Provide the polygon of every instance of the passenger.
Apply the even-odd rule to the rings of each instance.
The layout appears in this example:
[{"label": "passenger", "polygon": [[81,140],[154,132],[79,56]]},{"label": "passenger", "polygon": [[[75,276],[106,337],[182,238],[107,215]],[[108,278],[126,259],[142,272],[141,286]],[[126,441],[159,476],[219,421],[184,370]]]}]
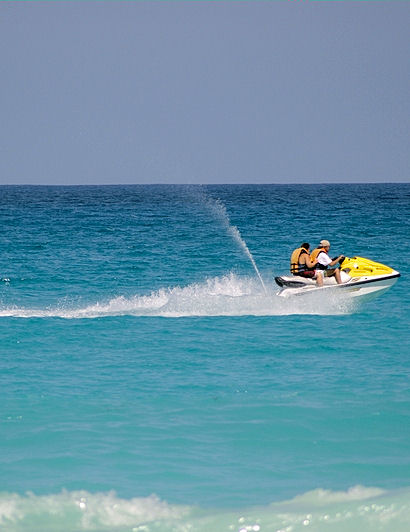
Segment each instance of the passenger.
[{"label": "passenger", "polygon": [[335,266],[339,261],[343,260],[344,256],[342,255],[338,256],[337,258],[331,259],[328,254],[330,247],[330,242],[327,240],[321,240],[319,246],[314,250],[310,256],[311,260],[316,260],[315,276],[318,287],[322,287],[324,283],[324,277],[330,277],[334,275],[338,284],[342,284],[340,270],[341,269],[337,268],[329,269],[329,266]]},{"label": "passenger", "polygon": [[317,263],[317,260],[311,260],[309,252],[310,244],[305,242],[301,244],[301,246],[293,251],[290,262],[290,272],[294,275],[311,278],[313,278],[315,274],[315,267]]}]

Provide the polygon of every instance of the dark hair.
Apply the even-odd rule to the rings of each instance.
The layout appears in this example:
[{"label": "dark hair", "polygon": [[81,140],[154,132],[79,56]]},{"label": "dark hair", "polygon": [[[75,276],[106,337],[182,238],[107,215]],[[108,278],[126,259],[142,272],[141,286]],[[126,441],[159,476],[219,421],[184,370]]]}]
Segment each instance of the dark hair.
[{"label": "dark hair", "polygon": [[303,244],[302,242],[301,247],[307,250],[310,248],[310,244],[306,242],[304,243]]}]

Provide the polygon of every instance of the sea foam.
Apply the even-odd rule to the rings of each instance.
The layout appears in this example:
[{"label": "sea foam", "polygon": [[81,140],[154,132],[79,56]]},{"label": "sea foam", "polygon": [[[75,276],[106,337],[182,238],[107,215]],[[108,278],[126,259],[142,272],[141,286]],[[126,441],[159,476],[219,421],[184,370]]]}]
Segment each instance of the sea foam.
[{"label": "sea foam", "polygon": [[140,316],[183,317],[206,316],[242,316],[246,315],[265,316],[304,314],[334,315],[353,312],[354,308],[352,301],[340,294],[332,294],[323,298],[322,294],[313,293],[302,297],[282,298],[277,295],[278,289],[274,284],[267,285],[266,292],[255,278],[241,277],[232,273],[222,277],[209,278],[202,282],[159,289],[146,295],[120,296],[110,299],[71,308],[60,304],[46,308],[32,308],[8,307],[0,309],[0,316],[28,318],[37,317],[56,317],[69,319],[92,318],[127,315]]},{"label": "sea foam", "polygon": [[355,486],[346,491],[314,490],[288,501],[276,502],[267,506],[233,510],[215,509],[201,509],[197,507],[170,504],[154,496],[142,498],[121,499],[114,492],[104,493],[90,493],[86,491],[64,491],[58,494],[39,496],[30,493],[24,496],[4,493],[0,495],[0,527],[7,532],[33,532],[49,530],[58,530],[62,532],[86,531],[103,532],[152,532],[229,532],[295,532],[307,530],[341,532],[371,532],[384,531],[407,532],[410,524],[410,489],[392,492],[386,492],[378,488]]}]

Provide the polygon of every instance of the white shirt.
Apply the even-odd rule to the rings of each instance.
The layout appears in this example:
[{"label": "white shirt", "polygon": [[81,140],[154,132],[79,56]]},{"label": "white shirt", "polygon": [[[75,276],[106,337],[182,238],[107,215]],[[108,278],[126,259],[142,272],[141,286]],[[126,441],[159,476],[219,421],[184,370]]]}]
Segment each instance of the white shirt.
[{"label": "white shirt", "polygon": [[319,264],[320,264],[326,267],[332,262],[332,260],[327,253],[323,252],[320,252],[317,258]]}]

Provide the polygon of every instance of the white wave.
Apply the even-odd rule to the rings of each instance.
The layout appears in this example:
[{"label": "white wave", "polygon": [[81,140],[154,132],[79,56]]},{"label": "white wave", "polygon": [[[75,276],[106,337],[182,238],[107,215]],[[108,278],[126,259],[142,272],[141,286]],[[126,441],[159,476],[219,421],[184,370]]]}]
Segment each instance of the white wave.
[{"label": "white wave", "polygon": [[171,506],[154,495],[144,498],[135,498],[128,500],[118,498],[114,492],[92,494],[83,490],[70,492],[64,490],[60,494],[40,496],[29,493],[24,497],[17,494],[0,494],[0,524],[1,530],[13,531],[18,530],[43,530],[129,530],[133,526],[154,521],[181,519],[187,512],[187,507],[181,506]]},{"label": "white wave", "polygon": [[282,298],[277,296],[277,287],[269,284],[265,292],[255,278],[243,278],[231,273],[223,277],[217,277],[183,287],[162,288],[147,295],[137,295],[129,297],[119,296],[104,302],[99,302],[76,308],[68,308],[61,306],[43,309],[12,307],[0,309],[0,316],[29,318],[36,317],[57,317],[70,319],[91,318],[126,315],[143,316],[181,317],[200,316],[242,316],[246,315],[265,316],[300,314],[312,314],[329,315],[349,313],[354,310],[351,301],[339,294],[332,294],[323,299],[323,295],[313,294],[299,298]]},{"label": "white wave", "polygon": [[377,497],[385,493],[385,491],[379,488],[361,486],[361,484],[348,489],[347,491],[336,491],[320,489],[310,491],[302,495],[296,497],[290,501],[290,504],[298,503],[297,504],[305,503],[319,505],[324,505],[336,502],[344,502],[364,500],[373,497]]},{"label": "white wave", "polygon": [[374,532],[381,531],[407,532],[410,528],[410,488],[388,492],[375,488],[357,486],[345,491],[315,490],[288,501],[278,502],[265,506],[232,510],[218,509],[205,509],[189,506],[168,504],[154,495],[143,498],[121,499],[114,492],[93,494],[86,491],[62,492],[58,494],[39,496],[29,493],[24,496],[5,493],[0,494],[0,530],[7,532],[42,532],[49,530],[64,532],[100,531],[105,532],[188,532],[221,532],[225,531],[246,532],[294,532],[310,530],[317,532]]}]

